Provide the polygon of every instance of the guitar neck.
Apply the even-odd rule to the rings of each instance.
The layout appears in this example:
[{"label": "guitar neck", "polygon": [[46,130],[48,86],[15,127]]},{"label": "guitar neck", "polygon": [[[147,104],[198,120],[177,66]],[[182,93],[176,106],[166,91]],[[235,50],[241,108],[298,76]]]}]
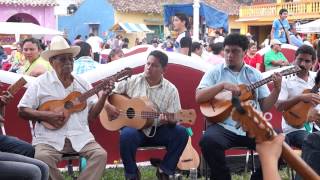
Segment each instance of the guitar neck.
[{"label": "guitar neck", "polygon": [[320,178],[310,166],[306,164],[306,162],[301,159],[289,146],[289,145],[284,142],[282,148],[282,156],[289,165],[304,179],[313,180],[319,180]]},{"label": "guitar neck", "polygon": [[105,79],[101,81],[103,82],[101,82],[97,85],[88,91],[84,93],[79,97],[79,101],[82,102],[86,101],[87,99],[95,94],[96,94],[100,91],[106,86],[110,79],[108,78]]},{"label": "guitar neck", "polygon": [[20,79],[13,84],[8,87],[7,91],[12,95],[16,94],[18,90],[24,86],[27,82],[22,76]]},{"label": "guitar neck", "polygon": [[175,118],[175,113],[168,113],[154,112],[150,112],[144,111],[140,113],[142,114],[141,115],[143,119],[154,119],[159,117],[161,115],[159,114],[164,114],[168,119],[169,120],[174,120]]},{"label": "guitar neck", "polygon": [[251,91],[263,85],[268,83],[268,82],[272,81],[272,77],[270,75],[269,77],[259,81],[255,83],[248,86],[249,90]]}]

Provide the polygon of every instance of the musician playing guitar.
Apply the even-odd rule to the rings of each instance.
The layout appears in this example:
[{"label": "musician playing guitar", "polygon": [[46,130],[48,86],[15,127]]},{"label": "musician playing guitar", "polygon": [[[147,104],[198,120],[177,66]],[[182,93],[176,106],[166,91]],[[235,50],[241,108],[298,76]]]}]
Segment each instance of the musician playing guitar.
[{"label": "musician playing guitar", "polygon": [[[243,58],[248,47],[249,42],[245,35],[231,34],[225,38],[224,45],[225,63],[217,66],[205,73],[200,83],[196,92],[196,101],[200,104],[208,101],[212,99],[220,92],[224,90],[231,91],[235,96],[240,94],[238,84],[245,84],[249,85],[262,79],[262,75],[260,72],[244,63]],[[247,147],[253,149],[255,148],[255,143],[254,139],[247,137],[245,132],[240,128],[236,128],[236,123],[230,116],[222,122],[216,123],[210,123],[199,143],[204,157],[211,170],[211,179],[226,180],[231,180],[229,168],[226,165],[225,155],[224,151],[233,147]],[[264,85],[256,89],[254,98],[252,102],[259,110],[266,111],[272,107],[276,101],[280,92],[281,84],[281,78],[280,74],[276,73],[272,75],[274,89],[270,94],[268,87]],[[254,179],[262,179],[261,170],[253,174],[251,178]]]},{"label": "musician playing guitar", "polygon": [[[166,146],[167,152],[160,166],[157,170],[157,175],[158,179],[165,180],[169,180],[169,175],[173,175],[180,157],[188,141],[188,136],[185,128],[168,119],[164,114],[160,114],[159,118],[155,119],[152,126],[141,130],[129,127],[122,128],[120,135],[120,154],[124,164],[126,180],[136,180],[140,179],[140,174],[135,161],[135,156],[137,148],[143,146]],[[163,77],[168,61],[168,56],[161,51],[155,50],[150,53],[146,62],[143,73],[136,75],[125,81],[122,81],[116,85],[114,93],[125,94],[132,98],[137,97],[147,97],[153,104],[153,109],[158,112],[168,112],[173,113],[179,111],[181,108],[178,91],[175,86]],[[108,102],[106,102],[105,107],[109,115],[110,116],[117,117],[121,112]]]},{"label": "musician playing guitar", "polygon": [[[33,139],[33,144],[35,147],[35,158],[43,161],[49,166],[50,178],[57,180],[64,179],[57,167],[57,163],[61,160],[63,154],[68,153],[73,153],[77,152],[87,160],[87,165],[84,171],[81,172],[78,178],[85,180],[90,179],[97,180],[102,177],[106,163],[106,152],[95,140],[89,129],[88,122],[90,120],[96,119],[102,109],[107,96],[106,90],[102,92],[100,97],[92,96],[87,99],[85,108],[81,111],[72,113],[66,122],[64,111],[41,111],[37,108],[42,104],[50,100],[58,100],[63,99],[69,94],[76,91],[82,93],[88,92],[92,87],[87,81],[76,75],[72,75],[73,67],[73,58],[79,53],[80,49],[78,46],[69,46],[65,39],[60,36],[56,36],[51,39],[50,49],[42,52],[41,56],[49,61],[55,71],[45,73],[37,78],[34,83],[30,85],[18,105],[19,111],[19,115],[25,119],[36,121]],[[46,122],[60,129],[47,129],[41,122]]]},{"label": "musician playing guitar", "polygon": [[[320,103],[320,96],[315,93],[303,93],[304,90],[308,89],[312,89],[315,84],[315,79],[316,73],[311,71],[312,67],[316,61],[316,57],[315,52],[311,46],[303,45],[296,50],[295,57],[295,64],[299,66],[302,70],[295,76],[290,77],[284,80],[282,83],[281,91],[277,102],[275,105],[279,112],[286,111],[294,106],[300,102],[309,103],[316,105]],[[282,119],[282,129],[286,136],[286,142],[290,145],[301,149],[304,140],[308,133],[312,132],[314,126],[312,122],[307,122],[301,127],[293,127],[287,122],[289,119],[285,120],[284,116]],[[299,112],[292,112],[298,114],[299,116]]]}]

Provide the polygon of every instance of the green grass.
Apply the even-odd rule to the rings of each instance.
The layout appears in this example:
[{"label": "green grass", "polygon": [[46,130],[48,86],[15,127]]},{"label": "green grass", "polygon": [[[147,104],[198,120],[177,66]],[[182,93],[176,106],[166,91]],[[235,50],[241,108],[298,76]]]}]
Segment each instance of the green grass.
[{"label": "green grass", "polygon": [[[124,169],[122,168],[109,168],[111,169],[107,169],[104,173],[103,180],[124,180]],[[156,180],[156,173],[155,175],[156,169],[153,167],[149,166],[147,167],[139,167],[141,174],[142,180]],[[232,174],[232,180],[249,180],[250,178],[250,173],[243,173],[239,174]],[[289,177],[287,168],[283,168],[280,172],[280,173],[282,180],[290,180],[290,177]],[[64,172],[63,174],[64,174],[66,180],[72,180],[72,178],[66,175],[68,173]],[[188,179],[186,175],[185,176],[184,174],[183,179],[186,180]],[[204,178],[197,178],[200,180],[204,180]],[[78,175],[78,172],[75,173]]]}]

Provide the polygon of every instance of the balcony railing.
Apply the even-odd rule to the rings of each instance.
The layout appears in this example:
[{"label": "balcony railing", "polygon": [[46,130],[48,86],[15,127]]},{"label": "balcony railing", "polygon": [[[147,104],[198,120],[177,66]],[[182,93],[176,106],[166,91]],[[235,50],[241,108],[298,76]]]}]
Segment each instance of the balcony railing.
[{"label": "balcony railing", "polygon": [[315,15],[319,15],[320,17],[320,0],[312,1],[308,0],[310,1],[302,2],[278,3],[262,4],[258,5],[246,6],[241,6],[240,9],[239,16],[240,18],[257,17],[274,17],[278,16],[279,10],[283,8],[287,9],[289,13],[290,16],[295,16],[297,17],[302,16]]}]

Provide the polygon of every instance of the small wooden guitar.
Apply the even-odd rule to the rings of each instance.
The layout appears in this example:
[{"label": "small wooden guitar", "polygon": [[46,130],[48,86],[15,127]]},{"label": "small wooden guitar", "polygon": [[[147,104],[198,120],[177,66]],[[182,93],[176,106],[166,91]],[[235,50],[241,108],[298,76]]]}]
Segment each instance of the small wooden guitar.
[{"label": "small wooden guitar", "polygon": [[[232,93],[229,91],[224,91],[220,93],[218,93],[215,97],[215,98],[210,101],[200,104],[200,109],[203,115],[206,116],[209,121],[215,123],[221,122],[227,118],[228,116],[229,118],[232,108],[232,102],[231,104]],[[269,76],[269,77],[250,85],[246,85],[244,84],[238,85],[240,89],[241,93],[239,98],[242,101],[248,100],[253,98],[253,91],[257,88],[271,81],[272,81],[272,76]],[[287,69],[280,72],[281,75],[284,76],[290,75],[299,72],[301,69],[298,67],[293,67],[288,69]]]},{"label": "small wooden guitar", "polygon": [[189,137],[188,142],[181,156],[180,157],[179,161],[177,165],[177,167],[181,170],[190,170],[191,168],[195,168],[197,169],[200,163],[200,159],[198,154],[196,150],[194,149],[192,145],[191,139],[192,133],[193,135],[191,128],[187,128],[187,130]]},{"label": "small wooden guitar", "polygon": [[[287,123],[293,127],[298,128],[299,128],[303,127],[305,122],[308,120],[307,118],[309,110],[314,107],[313,104],[301,101],[299,102],[287,110],[283,112],[283,116]],[[313,93],[317,94],[319,93],[320,81],[320,73],[317,73],[317,77],[315,79],[315,84],[312,89],[307,89],[303,91],[303,94],[309,93]]]},{"label": "small wooden guitar", "polygon": [[86,100],[90,97],[96,94],[100,91],[104,89],[106,89],[109,94],[112,90],[114,86],[114,82],[117,82],[125,79],[131,76],[132,72],[131,68],[125,68],[125,69],[110,77],[108,77],[102,80],[98,84],[88,91],[84,93],[81,93],[76,91],[72,92],[65,98],[61,100],[54,100],[48,101],[40,105],[41,106],[37,109],[40,111],[44,111],[63,112],[65,118],[64,120],[64,124],[60,127],[57,128],[46,122],[42,121],[41,122],[45,127],[52,130],[56,129],[60,129],[67,121],[72,113],[82,111],[86,106]]},{"label": "small wooden guitar", "polygon": [[[265,141],[272,140],[276,135],[276,133],[268,122],[264,118],[261,113],[256,110],[252,107],[248,101],[241,103],[239,99],[237,100],[233,100],[234,107],[231,114],[234,120],[239,122],[243,129],[248,133],[249,137],[255,138],[256,142],[259,143]],[[284,142],[282,146],[282,153],[281,155],[284,159],[303,179],[310,180],[320,180],[320,178],[314,170],[307,164],[291,149],[289,145]]]},{"label": "small wooden guitar", "polygon": [[116,107],[120,111],[120,115],[115,119],[111,119],[104,108],[100,114],[100,121],[104,128],[111,131],[115,131],[125,126],[134,128],[138,129],[142,129],[148,127],[152,125],[155,118],[158,118],[160,114],[165,114],[168,119],[183,123],[192,124],[194,123],[196,118],[196,114],[194,109],[186,110],[181,110],[176,113],[167,113],[155,112],[150,106],[151,103],[146,97],[134,98],[131,99],[125,96],[117,94],[114,94],[109,97],[109,102]]},{"label": "small wooden guitar", "polygon": [[[9,93],[9,95],[14,96],[27,82],[22,76],[20,79],[13,84],[9,86],[5,92]],[[1,112],[0,114],[0,118],[3,122],[4,120],[4,118],[2,118],[6,115],[4,115],[5,111],[5,106],[0,107],[3,108],[0,111]]]}]

